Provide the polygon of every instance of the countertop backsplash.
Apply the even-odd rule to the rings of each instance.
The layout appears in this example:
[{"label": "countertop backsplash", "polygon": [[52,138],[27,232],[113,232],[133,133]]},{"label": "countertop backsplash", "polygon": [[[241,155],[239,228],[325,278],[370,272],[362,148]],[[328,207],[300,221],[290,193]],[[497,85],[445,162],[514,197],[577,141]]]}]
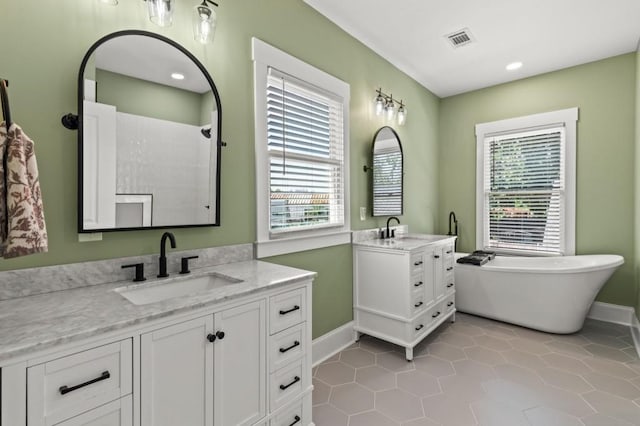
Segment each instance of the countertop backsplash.
[{"label": "countertop backsplash", "polygon": [[[148,255],[42,267],[7,271],[0,272],[0,300],[4,300],[82,287],[129,280],[133,278],[134,270],[120,268],[124,264],[144,263],[145,276],[149,278],[157,276],[158,270],[158,262],[159,254]],[[244,244],[179,251],[170,250],[167,254],[168,261],[167,269],[170,274],[179,273],[181,257],[196,255],[200,257],[190,261],[190,269],[194,270],[228,263],[245,261],[253,259],[253,244]]]},{"label": "countertop backsplash", "polygon": [[[352,232],[352,243],[358,243],[364,241],[376,239],[380,238],[380,230],[384,228],[386,231],[386,226],[382,226],[384,227],[355,231]],[[408,225],[396,225],[389,228],[395,231],[397,235],[408,233]]]}]

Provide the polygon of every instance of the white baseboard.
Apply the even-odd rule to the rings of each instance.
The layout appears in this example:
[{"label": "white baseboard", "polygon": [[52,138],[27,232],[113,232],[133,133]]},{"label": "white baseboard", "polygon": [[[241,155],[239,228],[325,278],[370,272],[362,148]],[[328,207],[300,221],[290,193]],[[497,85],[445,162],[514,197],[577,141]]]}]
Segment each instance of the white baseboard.
[{"label": "white baseboard", "polygon": [[632,325],[632,320],[635,316],[634,308],[631,307],[618,305],[601,302],[594,302],[587,316],[589,318],[607,322],[630,326]]},{"label": "white baseboard", "polygon": [[354,322],[351,321],[343,325],[313,340],[312,347],[312,363],[314,367],[350,345],[355,342],[354,326]]},{"label": "white baseboard", "polygon": [[631,327],[631,332],[635,346],[636,352],[637,352],[639,357],[640,357],[640,321],[636,315],[633,315]]}]

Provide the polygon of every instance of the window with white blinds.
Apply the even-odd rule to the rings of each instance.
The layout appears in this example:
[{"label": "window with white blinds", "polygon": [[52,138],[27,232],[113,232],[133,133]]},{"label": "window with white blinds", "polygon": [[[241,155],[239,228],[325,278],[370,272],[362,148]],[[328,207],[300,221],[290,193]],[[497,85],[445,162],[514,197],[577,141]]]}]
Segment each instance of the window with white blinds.
[{"label": "window with white blinds", "polygon": [[485,173],[484,180],[486,217],[488,217],[489,239],[488,248],[501,248],[542,252],[559,254],[564,252],[562,235],[564,226],[563,209],[565,185],[564,178],[564,128],[557,127],[548,129],[486,137],[485,146]]},{"label": "window with white blinds", "polygon": [[301,251],[346,244],[351,242],[349,204],[349,114],[350,88],[349,84],[285,52],[258,39],[252,38],[252,57],[254,65],[256,210],[256,257],[260,258]]},{"label": "window with white blinds", "polygon": [[330,94],[270,68],[267,84],[267,141],[269,158],[270,232],[275,233],[335,226],[342,226],[344,222],[344,183],[343,106],[341,100]]},{"label": "window with white blinds", "polygon": [[505,253],[543,255],[559,255],[574,254],[575,246],[575,133],[577,117],[577,108],[558,111],[476,125],[478,148],[477,247]]}]

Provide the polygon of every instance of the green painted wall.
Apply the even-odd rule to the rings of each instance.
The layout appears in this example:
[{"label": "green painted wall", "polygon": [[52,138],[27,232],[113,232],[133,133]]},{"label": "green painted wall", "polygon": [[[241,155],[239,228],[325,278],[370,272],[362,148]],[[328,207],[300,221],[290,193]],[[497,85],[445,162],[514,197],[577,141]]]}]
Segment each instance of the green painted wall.
[{"label": "green painted wall", "polygon": [[97,102],[117,106],[117,111],[127,113],[192,125],[199,126],[200,122],[202,98],[201,94],[131,77],[97,68],[96,72],[97,88]]},{"label": "green painted wall", "polygon": [[443,99],[441,103],[439,170],[440,177],[439,208],[439,232],[446,232],[448,211],[455,210],[460,224],[459,250],[468,251],[475,248],[475,157],[476,149],[474,126],[479,123],[572,107],[579,107],[577,154],[577,193],[576,250],[578,254],[611,253],[623,255],[626,261],[605,286],[597,298],[601,301],[630,306],[636,305],[634,262],[634,168],[636,55],[632,53],[547,74]]},{"label": "green painted wall", "polygon": [[[222,136],[228,144],[222,155],[221,227],[174,230],[180,250],[185,249],[253,242],[256,234],[255,211],[253,98],[251,37],[255,36],[351,84],[350,129],[350,162],[351,166],[350,203],[353,229],[362,229],[382,225],[384,218],[359,221],[359,206],[369,206],[368,177],[361,168],[369,162],[371,138],[384,121],[373,114],[372,101],[378,87],[405,101],[409,112],[407,126],[398,129],[406,157],[406,209],[402,221],[418,232],[434,232],[438,205],[438,151],[437,146],[439,99],[299,0],[237,0],[221,2],[218,11],[218,27],[214,44],[207,47],[197,44],[191,34],[191,9],[194,3],[189,0],[178,0],[173,26],[166,29],[156,27],[148,21],[142,2],[120,1],[116,8],[88,0],[52,2],[37,0],[2,0],[0,40],[19,40],[4,44],[2,60],[0,75],[10,80],[10,94],[13,117],[35,141],[50,242],[49,253],[8,260],[0,260],[0,270],[6,270],[153,253],[157,252],[161,231],[137,231],[105,233],[101,242],[79,243],[76,231],[76,133],[60,126],[60,116],[77,110],[77,72],[86,50],[101,36],[123,29],[139,29],[158,32],[178,42],[190,51],[207,67],[219,90],[222,103]],[[319,276],[314,287],[314,338],[351,319],[351,254],[348,245],[319,250],[277,257],[274,261],[317,271]]]}]

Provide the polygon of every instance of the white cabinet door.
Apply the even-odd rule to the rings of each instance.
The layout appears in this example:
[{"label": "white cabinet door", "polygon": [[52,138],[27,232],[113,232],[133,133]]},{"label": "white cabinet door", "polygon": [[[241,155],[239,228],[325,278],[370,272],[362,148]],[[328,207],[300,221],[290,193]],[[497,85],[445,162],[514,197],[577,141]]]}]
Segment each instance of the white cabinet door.
[{"label": "white cabinet door", "polygon": [[436,302],[441,300],[444,296],[446,287],[445,288],[444,271],[444,259],[445,253],[444,246],[435,247],[433,254],[433,276],[435,296]]},{"label": "white cabinet door", "polygon": [[213,426],[213,350],[216,342],[212,343],[206,338],[213,330],[213,315],[203,317],[188,321],[141,335],[141,425],[146,426],[174,426],[178,425],[201,426]]},{"label": "white cabinet door", "polygon": [[[214,413],[216,425],[252,425],[266,415],[266,307],[264,299],[216,313],[214,319],[216,332],[218,338],[213,346],[215,362],[214,381]],[[221,331],[225,335],[220,338]],[[179,424],[190,424],[183,422]]]}]

